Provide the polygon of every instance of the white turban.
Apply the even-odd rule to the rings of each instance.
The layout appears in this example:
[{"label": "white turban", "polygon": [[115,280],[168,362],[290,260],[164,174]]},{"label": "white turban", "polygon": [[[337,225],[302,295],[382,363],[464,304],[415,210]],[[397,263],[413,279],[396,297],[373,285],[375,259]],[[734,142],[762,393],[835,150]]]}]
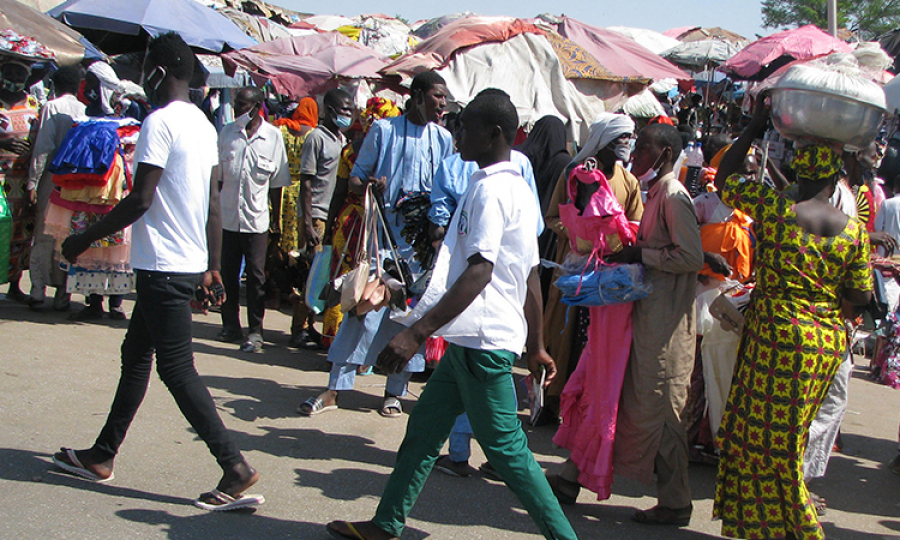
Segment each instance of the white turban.
[{"label": "white turban", "polygon": [[583,147],[572,160],[573,163],[581,163],[588,158],[595,156],[601,149],[605,148],[608,144],[622,135],[634,133],[636,126],[634,121],[628,116],[624,114],[605,113],[601,113],[590,127],[588,139]]},{"label": "white turban", "polygon": [[113,100],[113,96],[117,91],[121,90],[122,83],[111,66],[105,62],[97,61],[90,65],[87,72],[95,75],[100,82],[101,104],[104,114],[110,115],[115,113]]}]

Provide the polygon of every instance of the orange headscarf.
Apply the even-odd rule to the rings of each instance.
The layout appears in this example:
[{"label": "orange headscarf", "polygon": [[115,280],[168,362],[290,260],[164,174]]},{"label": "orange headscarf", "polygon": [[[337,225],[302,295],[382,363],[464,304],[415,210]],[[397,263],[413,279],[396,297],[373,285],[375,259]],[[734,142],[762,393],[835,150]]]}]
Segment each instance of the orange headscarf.
[{"label": "orange headscarf", "polygon": [[318,108],[316,100],[311,97],[304,97],[299,102],[291,117],[279,119],[274,122],[274,126],[286,126],[290,129],[297,132],[301,131],[301,126],[306,126],[314,128],[318,125]]}]

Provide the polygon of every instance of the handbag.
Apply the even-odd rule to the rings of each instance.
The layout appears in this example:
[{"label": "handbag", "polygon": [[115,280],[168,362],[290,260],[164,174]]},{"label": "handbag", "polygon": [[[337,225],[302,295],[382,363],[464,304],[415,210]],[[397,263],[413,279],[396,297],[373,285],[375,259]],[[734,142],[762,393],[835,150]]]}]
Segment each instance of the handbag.
[{"label": "handbag", "polygon": [[378,241],[377,224],[375,224],[370,231],[372,239],[372,250],[375,255],[376,261],[374,278],[366,283],[359,301],[355,307],[355,312],[357,316],[361,316],[370,311],[376,311],[387,305],[390,300],[391,294],[384,280],[381,268],[382,264]]},{"label": "handbag", "polygon": [[370,268],[368,249],[369,235],[374,224],[375,217],[372,205],[372,184],[367,184],[364,196],[364,220],[363,229],[358,241],[354,268],[342,277],[341,286],[341,312],[346,313],[357,306],[361,299],[366,286],[369,280]]}]

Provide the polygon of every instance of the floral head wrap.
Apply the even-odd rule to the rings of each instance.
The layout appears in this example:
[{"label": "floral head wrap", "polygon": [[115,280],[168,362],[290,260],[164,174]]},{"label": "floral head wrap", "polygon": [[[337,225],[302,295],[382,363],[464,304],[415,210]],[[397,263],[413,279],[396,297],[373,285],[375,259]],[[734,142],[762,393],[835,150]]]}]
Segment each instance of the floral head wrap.
[{"label": "floral head wrap", "polygon": [[804,147],[797,150],[791,165],[799,179],[815,181],[835,176],[841,169],[843,164],[842,153],[827,145],[818,144]]},{"label": "floral head wrap", "polygon": [[371,97],[366,104],[366,108],[361,112],[360,117],[365,133],[376,120],[400,116],[401,112],[399,108],[391,100],[381,97]]}]

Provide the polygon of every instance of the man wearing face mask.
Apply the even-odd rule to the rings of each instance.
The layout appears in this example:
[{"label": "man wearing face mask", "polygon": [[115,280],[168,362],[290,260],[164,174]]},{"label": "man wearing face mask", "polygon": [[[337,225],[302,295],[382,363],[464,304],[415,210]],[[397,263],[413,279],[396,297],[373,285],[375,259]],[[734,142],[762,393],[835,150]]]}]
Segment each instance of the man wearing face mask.
[{"label": "man wearing face mask", "polygon": [[689,523],[692,511],[691,496],[688,480],[688,448],[686,431],[682,423],[694,361],[695,345],[695,302],[697,273],[703,267],[704,257],[696,217],[690,196],[673,171],[675,162],[682,150],[681,136],[674,127],[658,123],[643,129],[636,143],[632,169],[648,192],[647,199],[635,246],[625,248],[608,258],[611,262],[642,263],[646,269],[644,279],[653,286],[649,296],[634,303],[632,318],[633,340],[620,401],[615,448],[615,473],[651,484],[656,473],[658,505],[648,510],[637,512],[632,519],[647,524],[684,526]]},{"label": "man wearing face mask", "polygon": [[[337,173],[341,152],[347,141],[342,132],[350,128],[353,120],[352,96],[339,88],[327,91],[323,99],[323,116],[320,120],[319,125],[308,134],[303,146],[300,164],[301,182],[298,210],[302,224],[301,245],[305,242],[306,251],[310,252],[319,250],[322,239],[325,235],[329,208],[337,179]],[[316,348],[322,343],[320,337],[313,327],[311,312],[305,306],[296,306],[291,327],[300,329],[290,338],[289,347]],[[302,322],[305,318],[307,322],[305,329]]]},{"label": "man wearing face mask", "polygon": [[23,302],[28,299],[18,286],[23,271],[28,268],[35,221],[35,208],[32,202],[34,197],[27,182],[31,153],[31,144],[36,134],[39,109],[37,101],[26,92],[26,84],[31,74],[31,65],[21,60],[0,56],[0,111],[0,185],[4,189],[11,214],[13,227],[10,243],[9,266],[7,299]]},{"label": "man wearing face mask", "polygon": [[[263,90],[253,87],[245,87],[238,92],[234,103],[235,121],[223,127],[219,137],[219,158],[218,177],[221,187],[221,201],[223,233],[222,254],[222,274],[226,298],[221,310],[223,326],[218,338],[225,342],[242,342],[241,349],[246,352],[261,352],[263,345],[262,326],[265,309],[265,261],[270,223],[280,223],[281,188],[291,185],[286,152],[280,130],[264,120],[260,114],[264,96]],[[240,275],[242,258],[246,264],[247,288],[246,292],[248,335],[245,341],[241,330],[239,314],[240,300]],[[270,200],[274,215],[270,217],[269,206]]]}]

